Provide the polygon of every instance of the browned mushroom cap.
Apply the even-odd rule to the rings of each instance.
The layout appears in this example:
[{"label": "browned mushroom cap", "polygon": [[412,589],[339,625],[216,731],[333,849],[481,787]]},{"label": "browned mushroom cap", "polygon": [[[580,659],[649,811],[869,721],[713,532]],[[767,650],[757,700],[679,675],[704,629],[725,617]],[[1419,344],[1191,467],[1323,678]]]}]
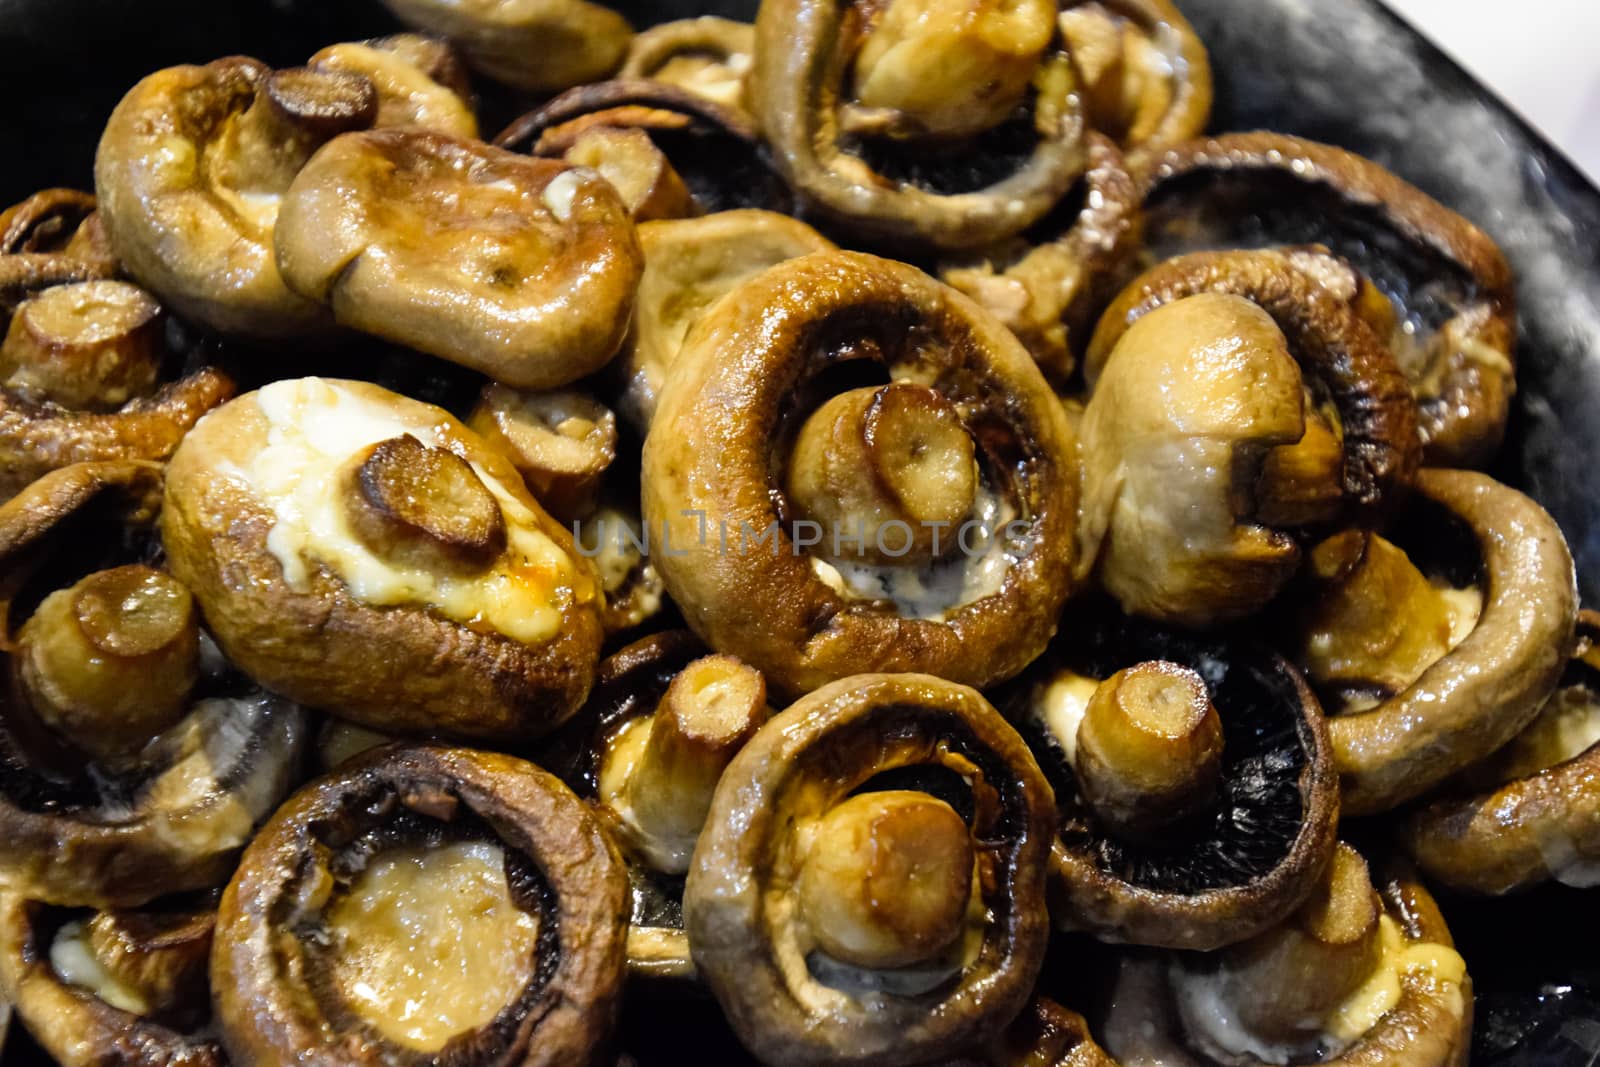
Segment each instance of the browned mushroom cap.
[{"label": "browned mushroom cap", "polygon": [[1544,510],[1526,496],[1478,473],[1428,469],[1417,476],[1416,494],[1467,530],[1478,557],[1482,610],[1470,632],[1405,687],[1373,708],[1331,716],[1328,727],[1343,788],[1343,806],[1350,814],[1373,814],[1417,797],[1506,744],[1531,721],[1557,684],[1572,646],[1577,607],[1572,559],[1560,530]]},{"label": "browned mushroom cap", "polygon": [[[600,646],[599,589],[592,567],[575,553],[569,534],[536,504],[508,459],[442,410],[360,382],[304,379],[274,383],[220,409],[187,438],[170,465],[162,530],[171,570],[192,589],[221,648],[242,670],[274,689],[379,730],[514,739],[546,732],[575,711],[587,692]],[[384,521],[348,532],[351,512]]]},{"label": "browned mushroom cap", "polygon": [[602,477],[616,456],[617,431],[615,415],[591,395],[575,390],[539,393],[515,390],[496,383],[484,388],[467,424],[489,444],[507,453],[536,499],[557,518],[568,522],[588,515],[594,511]]},{"label": "browned mushroom cap", "polygon": [[278,264],[288,285],[310,298],[330,303],[337,321],[464,365],[519,388],[553,388],[597,370],[614,354],[623,336],[642,262],[625,207],[611,187],[593,172],[526,157],[429,130],[403,128],[346,135],[325,146],[300,173],[285,198],[277,229]]},{"label": "browned mushroom cap", "polygon": [[1147,244],[1158,257],[1196,249],[1319,242],[1354,263],[1379,288],[1385,328],[1382,338],[1394,351],[1421,406],[1419,427],[1429,466],[1473,466],[1491,458],[1500,444],[1515,388],[1515,301],[1510,269],[1498,246],[1481,230],[1372,161],[1334,147],[1276,134],[1246,133],[1189,142],[1148,160],[1143,175]]},{"label": "browned mushroom cap", "polygon": [[1277,595],[1299,566],[1298,527],[1335,520],[1359,521],[1390,504],[1408,485],[1416,466],[1415,412],[1399,370],[1366,326],[1275,252],[1190,256],[1158,267],[1128,289],[1102,321],[1089,354],[1088,379],[1094,389],[1082,422],[1086,501],[1081,531],[1084,563],[1129,612],[1193,627],[1253,615]]},{"label": "browned mushroom cap", "polygon": [[[969,300],[905,265],[855,253],[810,254],[772,268],[722,298],[691,332],[664,388],[643,455],[643,500],[647,529],[667,538],[655,562],[690,626],[716,648],[735,654],[764,672],[775,688],[802,693],[834,678],[869,670],[919,670],[982,686],[1013,676],[1043,648],[1070,587],[1077,480],[1075,448],[1062,408],[1019,342]],[[801,501],[770,489],[792,464],[790,443],[809,420],[829,420],[828,399],[841,385],[863,383],[868,391],[918,392],[928,403],[907,405],[890,436],[866,443],[880,461],[856,473],[865,482],[896,453],[915,454],[918,441],[941,444],[920,457],[903,492],[872,496],[931,499],[937,507],[910,506],[883,529],[882,553],[904,555],[919,532],[909,519],[942,510],[954,495],[974,490],[960,522],[942,529],[942,554],[929,565],[884,566],[867,561],[865,529],[873,516],[856,513],[843,528],[799,513]],[[970,479],[973,451],[959,447],[965,434],[976,452],[978,477]],[[948,434],[952,408],[963,433]]]},{"label": "browned mushroom cap", "polygon": [[506,756],[433,745],[391,746],[374,751],[298,792],[253,840],[222,899],[212,960],[214,998],[222,1039],[234,1061],[264,1065],[416,1062],[437,1057],[477,1065],[561,1065],[591,1063],[610,1036],[623,973],[628,891],[624,870],[593,814],[560,781],[531,764]]},{"label": "browned mushroom cap", "polygon": [[1209,60],[1202,41],[1171,0],[1089,0],[1065,4],[1058,22],[1088,106],[1090,125],[1118,140],[1135,166],[1172,144],[1200,135],[1209,120],[1213,91]]},{"label": "browned mushroom cap", "polygon": [[[1252,936],[1291,913],[1311,891],[1337,843],[1338,787],[1322,713],[1298,672],[1269,650],[1243,642],[1214,640],[1115,618],[1084,620],[1063,631],[1002,705],[1028,738],[1055,790],[1062,821],[1052,860],[1052,913],[1058,926],[1106,941],[1208,951]],[[1215,750],[1203,704],[1214,708],[1221,725],[1220,766]],[[1162,684],[1129,687],[1130,677]],[[1161,801],[1187,796],[1187,808]]]},{"label": "browned mushroom cap", "polygon": [[752,67],[755,37],[753,25],[714,16],[703,16],[662,23],[644,30],[633,39],[618,75],[619,79],[652,79],[693,92],[724,106],[743,109],[747,106],[746,92],[748,76]]},{"label": "browned mushroom cap", "polygon": [[1078,353],[1087,343],[1094,312],[1111,295],[1103,290],[1117,278],[1128,258],[1137,251],[1137,194],[1119,149],[1101,133],[1088,135],[1088,168],[1084,177],[1082,205],[1059,236],[1037,244],[1014,243],[989,252],[976,264],[951,262],[941,270],[942,280],[977,300],[1016,333],[1052,379],[1063,384],[1074,372]]},{"label": "browned mushroom cap", "polygon": [[371,82],[378,96],[376,127],[415,125],[466,138],[478,137],[478,124],[470,103],[470,93],[454,50],[445,42],[413,34],[398,34],[387,38],[331,45],[315,53],[306,64],[312,69],[342,71],[362,76]]},{"label": "browned mushroom cap", "polygon": [[733,761],[719,783],[687,882],[683,908],[694,960],[742,1042],[766,1063],[905,1064],[959,1053],[993,1039],[1024,1007],[1042,961],[1048,931],[1043,896],[1053,810],[1049,788],[1021,739],[976,691],[925,675],[864,675],[823,686],[768,722]]},{"label": "browned mushroom cap", "polygon": [[[1437,907],[1422,885],[1403,873],[1384,880],[1376,902],[1363,865],[1352,851],[1356,864],[1336,863],[1334,894],[1320,894],[1289,925],[1213,956],[1130,956],[1121,961],[1102,1031],[1105,1047],[1123,1067],[1201,1067],[1236,1063],[1329,1064],[1347,1067],[1463,1067],[1470,1050],[1473,986]],[[1243,1018],[1273,1018],[1274,1007],[1291,1008],[1297,998],[1324,1015],[1294,1020],[1291,1032],[1261,1035]]]},{"label": "browned mushroom cap", "polygon": [[772,169],[763,139],[749,115],[679,87],[655,80],[622,78],[573,89],[516,120],[495,138],[496,145],[547,157],[564,156],[585,132],[598,128],[637,129],[646,133],[686,184],[697,208],[711,213],[745,207],[789,212],[794,201],[782,178]]},{"label": "browned mushroom cap", "polygon": [[385,6],[407,25],[453,42],[476,72],[516,89],[547,94],[606,77],[619,66],[633,33],[626,19],[607,7],[584,0],[383,0]]},{"label": "browned mushroom cap", "polygon": [[236,389],[231,379],[215,368],[203,368],[145,398],[135,399],[108,413],[69,411],[50,403],[34,403],[0,388],[0,499],[7,499],[47,473],[76,463],[114,461],[128,459],[163,461],[172,455],[185,435],[207,413],[231,397]]},{"label": "browned mushroom cap", "polygon": [[808,203],[857,236],[949,250],[981,247],[1021,232],[1036,222],[1070,189],[1085,167],[1083,105],[1069,58],[1058,42],[1055,4],[1044,0],[1012,4],[966,4],[943,0],[898,0],[875,8],[834,0],[765,0],[756,19],[755,63],[750,91],[752,107],[786,177]]},{"label": "browned mushroom cap", "polygon": [[638,290],[634,318],[616,366],[624,381],[619,411],[642,431],[648,430],[658,397],[691,328],[714,302],[772,265],[809,253],[834,250],[834,245],[803,222],[773,212],[749,209],[715,213],[701,218],[647,223],[637,228],[645,263]]},{"label": "browned mushroom cap", "polygon": [[118,104],[102,136],[96,161],[96,190],[111,242],[126,271],[184,316],[219,331],[265,337],[300,336],[325,330],[330,322],[324,309],[286,289],[273,257],[273,233],[283,195],[299,168],[323,142],[344,131],[370,126],[377,114],[377,94],[366,77],[339,71],[287,70],[274,72],[254,60],[234,56],[203,66],[172,67],[145,78]]},{"label": "browned mushroom cap", "polygon": [[112,1062],[125,1067],[222,1067],[227,1061],[218,1041],[203,1028],[209,1016],[205,962],[211,939],[212,912],[145,909],[137,912],[101,912],[89,919],[78,919],[12,893],[0,894],[0,986],[16,1003],[18,1018],[50,1056],[64,1067],[95,1067]]},{"label": "browned mushroom cap", "polygon": [[689,216],[696,212],[691,192],[666,156],[642,129],[598,126],[581,131],[562,157],[567,163],[595,170],[615,188],[636,222]]},{"label": "browned mushroom cap", "polygon": [[68,408],[105,411],[154,392],[163,355],[161,309],[153,297],[135,285],[111,279],[51,287],[18,307],[0,346],[0,386],[30,400],[54,402]]},{"label": "browned mushroom cap", "polygon": [[1600,689],[1599,614],[1587,610],[1579,614],[1577,648],[1561,683],[1533,722],[1508,745],[1463,776],[1457,786],[1410,815],[1403,824],[1400,838],[1425,875],[1453,888],[1484,894],[1506,894],[1551,880],[1584,888],[1595,884],[1600,866]]}]

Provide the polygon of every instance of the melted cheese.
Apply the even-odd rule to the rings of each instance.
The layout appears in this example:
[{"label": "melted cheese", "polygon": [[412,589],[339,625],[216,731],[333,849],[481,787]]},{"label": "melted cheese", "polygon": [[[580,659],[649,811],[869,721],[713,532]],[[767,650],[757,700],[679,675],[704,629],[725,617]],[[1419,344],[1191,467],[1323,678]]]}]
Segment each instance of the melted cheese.
[{"label": "melted cheese", "polygon": [[1069,763],[1075,762],[1077,735],[1089,702],[1101,682],[1063,669],[1056,673],[1050,681],[1036,690],[1031,706],[1032,714],[1048,731],[1061,747]]},{"label": "melted cheese", "polygon": [[330,909],[328,920],[335,948],[334,978],[351,1004],[390,1039],[421,1051],[436,1051],[458,1034],[486,1025],[515,998],[534,972],[538,933],[538,919],[515,906],[509,894],[501,848],[488,842],[468,842],[427,849],[397,849],[380,854]]},{"label": "melted cheese", "polygon": [[465,577],[394,565],[378,557],[350,533],[337,480],[350,459],[377,443],[408,433],[429,446],[440,446],[442,426],[404,414],[319,378],[275,382],[257,392],[257,404],[269,424],[267,444],[235,471],[276,516],[266,543],[291,590],[307,591],[313,567],[321,565],[343,582],[352,597],[369,606],[415,605],[430,608],[457,622],[482,625],[527,644],[548,641],[559,629],[573,576],[571,559],[539,527],[536,516],[480,465],[472,464],[474,472],[499,502],[507,529],[509,550],[486,571]]},{"label": "melted cheese", "polygon": [[141,1016],[149,1013],[150,1007],[139,991],[120,981],[106,969],[90,948],[86,921],[78,920],[62,926],[50,946],[50,963],[57,976],[69,985],[86,990],[105,1003],[120,1010]]}]

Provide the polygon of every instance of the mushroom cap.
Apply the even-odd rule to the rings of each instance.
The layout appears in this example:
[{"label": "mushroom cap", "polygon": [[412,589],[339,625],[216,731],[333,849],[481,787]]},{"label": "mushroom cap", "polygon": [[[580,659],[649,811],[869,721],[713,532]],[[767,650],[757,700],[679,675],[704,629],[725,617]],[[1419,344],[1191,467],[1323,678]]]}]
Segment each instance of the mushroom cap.
[{"label": "mushroom cap", "polygon": [[341,70],[367,77],[379,96],[376,127],[414,125],[469,139],[478,137],[479,128],[455,54],[447,43],[411,34],[399,34],[388,38],[331,45],[312,55],[307,65],[314,69]]},{"label": "mushroom cap", "polygon": [[[722,778],[685,887],[684,912],[693,959],[743,1043],[765,1062],[777,1064],[909,1064],[972,1047],[996,1036],[1024,1007],[1043,959],[1048,930],[1043,897],[1052,815],[1051,791],[1020,738],[976,691],[929,675],[861,675],[823,686],[770,720],[734,759]],[[984,919],[981,946],[954,978],[920,994],[896,992],[890,987],[852,993],[812,973],[789,888],[799,872],[795,828],[820,818],[882,773],[928,767],[955,770],[973,793],[972,836],[979,851]]]},{"label": "mushroom cap", "polygon": [[256,60],[232,56],[203,66],[179,66],[160,71],[139,82],[115,108],[101,137],[95,165],[96,194],[111,243],[127,272],[180,314],[218,331],[268,338],[300,337],[325,332],[332,322],[324,309],[286,288],[273,255],[273,229],[280,199],[270,193],[233,189],[215,160],[233,154],[240,119],[265,90],[271,71]]},{"label": "mushroom cap", "polygon": [[588,375],[609,360],[622,340],[643,261],[625,207],[613,189],[592,171],[527,157],[430,130],[399,128],[345,135],[324,146],[298,174],[286,195],[276,232],[278,264],[288,285],[309,298],[329,303],[338,322],[486,373],[505,384],[525,388],[552,388]]},{"label": "mushroom cap", "polygon": [[[188,437],[169,466],[162,532],[170,569],[191,588],[220,647],[234,664],[272,688],[384,732],[457,734],[503,741],[546,733],[577,709],[589,689],[601,639],[598,583],[591,566],[576,554],[569,534],[530,497],[510,461],[442,410],[362,382],[307,379],[272,384],[220,408]],[[492,494],[507,525],[510,546],[484,568],[456,577],[436,570],[390,565],[333,527],[321,534],[304,524],[305,508],[336,508],[342,497],[332,474],[364,447],[407,434],[462,457]]]},{"label": "mushroom cap", "polygon": [[754,25],[710,15],[659,23],[634,36],[617,76],[621,79],[653,79],[692,91],[725,106],[743,108],[746,101],[746,87],[753,60],[755,36]]},{"label": "mushroom cap", "polygon": [[[655,560],[688,625],[711,644],[761,669],[775,688],[802,693],[836,677],[876,670],[925,671],[981,687],[1012,676],[1041,651],[1070,587],[1077,476],[1073,437],[1060,404],[1019,342],[969,300],[910,267],[865,255],[839,252],[811,254],[770,268],[717,302],[691,331],[662,395],[644,450],[643,499],[647,529],[664,532],[668,542]],[[1024,546],[994,574],[994,587],[968,596],[966,579],[940,618],[899,608],[893,601],[847,596],[821,577],[809,554],[797,548],[770,489],[771,458],[798,392],[835,359],[927,382],[958,406],[992,468],[1025,536],[1010,539]],[[956,555],[950,564],[965,577],[981,562]]]},{"label": "mushroom cap", "polygon": [[1578,601],[1572,558],[1558,525],[1536,502],[1484,475],[1469,471],[1425,470],[1417,476],[1415,494],[1466,526],[1479,551],[1484,603],[1474,630],[1404,690],[1372,709],[1330,717],[1328,730],[1342,787],[1344,811],[1353,815],[1376,814],[1416,798],[1500,748],[1533,719],[1558,682],[1572,648]]},{"label": "mushroom cap", "polygon": [[326,980],[331,950],[299,931],[318,925],[346,883],[386,850],[409,840],[485,839],[504,848],[512,903],[539,916],[538,947],[516,996],[487,1023],[452,1038],[450,1047],[492,1064],[555,1065],[586,1063],[612,1031],[623,972],[628,889],[621,862],[588,808],[555,778],[529,763],[504,755],[431,745],[389,745],[370,752],[300,790],[275,814],[252,843],[222,898],[212,959],[214,999],[223,1040],[235,1062],[287,1065],[312,1056],[329,1065],[386,1062],[410,1053],[355,1016]]},{"label": "mushroom cap", "polygon": [[546,94],[603,78],[618,67],[633,35],[627,19],[606,7],[586,0],[384,0],[384,5],[405,24],[454,42],[475,70],[511,88]]},{"label": "mushroom cap", "polygon": [[[1339,793],[1326,726],[1315,698],[1295,669],[1265,647],[1186,634],[1128,620],[1103,619],[1081,625],[1067,624],[1045,656],[1016,683],[1002,705],[1011,721],[1019,723],[1054,787],[1062,822],[1052,856],[1051,901],[1057,927],[1086,932],[1103,941],[1207,951],[1246,939],[1289,915],[1314,889],[1337,844]],[[1036,693],[1062,666],[1089,679],[1104,679],[1129,666],[1154,660],[1168,661],[1190,669],[1202,679],[1223,726],[1222,764],[1215,805],[1164,839],[1124,840],[1108,834],[1080,793],[1068,748],[1052,727],[1046,708],[1035,706]]]}]

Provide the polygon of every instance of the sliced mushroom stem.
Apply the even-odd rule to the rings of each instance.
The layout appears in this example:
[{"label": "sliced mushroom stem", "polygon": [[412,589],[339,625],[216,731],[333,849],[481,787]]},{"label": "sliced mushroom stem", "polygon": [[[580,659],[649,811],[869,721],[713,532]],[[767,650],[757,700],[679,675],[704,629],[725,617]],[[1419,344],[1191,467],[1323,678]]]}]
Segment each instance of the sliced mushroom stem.
[{"label": "sliced mushroom stem", "polygon": [[603,476],[617,455],[616,418],[612,411],[589,395],[575,391],[535,392],[515,389],[496,383],[485,388],[469,420],[469,426],[507,454],[538,501],[556,517],[568,522],[589,515],[595,507]]},{"label": "sliced mushroom stem", "polygon": [[694,661],[674,678],[655,713],[650,717],[640,752],[620,791],[629,822],[641,835],[652,860],[679,873],[687,869],[694,842],[704,824],[718,779],[736,754],[767,718],[765,683],[761,674],[732,656],[714,655]]},{"label": "sliced mushroom stem", "polygon": [[[893,0],[867,33],[855,63],[855,92],[863,107],[897,112],[926,133],[953,135],[976,133],[999,124],[1022,102],[1055,29],[1056,5],[1052,0]],[[928,77],[928,71],[939,71],[939,77]]]},{"label": "sliced mushroom stem", "polygon": [[934,388],[896,382],[885,387],[856,389],[831,398],[809,417],[800,429],[789,464],[787,492],[803,516],[823,526],[822,549],[835,558],[909,564],[925,563],[944,553],[956,541],[950,532],[972,509],[979,485],[975,446],[954,405]]},{"label": "sliced mushroom stem", "polygon": [[867,968],[901,967],[935,959],[954,944],[962,932],[971,897],[975,854],[969,828],[949,804],[924,792],[887,791],[860,794],[836,806],[817,824],[799,877],[799,904],[819,948],[839,960]]},{"label": "sliced mushroom stem", "polygon": [[1462,617],[1463,606],[1428,580],[1401,549],[1375,533],[1352,530],[1333,535],[1310,552],[1310,572],[1318,588],[1306,612],[1301,659],[1313,681],[1353,697],[1384,699],[1406,688],[1453,647],[1457,633],[1469,627],[1473,619]]},{"label": "sliced mushroom stem", "polygon": [[693,197],[681,176],[644,130],[597,127],[583,131],[563,156],[566,162],[596,170],[616,189],[636,222],[687,217],[697,213]]},{"label": "sliced mushroom stem", "polygon": [[144,745],[183,716],[188,696],[198,677],[199,648],[197,615],[189,590],[166,574],[138,564],[96,573],[46,598],[20,632],[20,679],[35,714],[63,737],[111,768],[130,766]]},{"label": "sliced mushroom stem", "polygon": [[0,349],[0,384],[32,399],[54,402],[72,409],[109,410],[154,391],[161,365],[161,307],[154,298],[137,286],[119,281],[101,280],[52,287],[18,307]]},{"label": "sliced mushroom stem", "polygon": [[472,570],[481,568],[505,550],[507,531],[499,503],[466,461],[446,449],[424,445],[408,434],[378,443],[352,461],[347,475],[345,514],[354,532],[373,552],[392,562],[421,569]]},{"label": "sliced mushroom stem", "polygon": [[282,193],[318,147],[339,134],[371,126],[378,116],[379,97],[371,82],[362,75],[331,69],[293,68],[272,72],[250,106],[236,120],[234,153],[221,153],[220,160],[226,163],[235,189]]},{"label": "sliced mushroom stem", "polygon": [[1077,733],[1075,767],[1082,792],[1099,818],[1118,834],[1142,838],[1169,830],[1186,816],[1204,813],[1213,803],[1221,769],[1223,737],[1220,719],[1201,678],[1192,670],[1170,662],[1152,661],[1121,670],[1094,690]]}]

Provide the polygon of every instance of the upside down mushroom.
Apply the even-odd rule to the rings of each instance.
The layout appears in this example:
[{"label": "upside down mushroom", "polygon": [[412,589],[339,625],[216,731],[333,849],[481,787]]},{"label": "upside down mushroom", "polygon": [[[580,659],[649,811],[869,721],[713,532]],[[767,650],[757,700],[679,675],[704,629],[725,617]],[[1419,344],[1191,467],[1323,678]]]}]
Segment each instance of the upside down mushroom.
[{"label": "upside down mushroom", "polygon": [[764,1062],[775,1064],[912,1064],[975,1049],[998,1035],[1024,1009],[1043,957],[1047,931],[1043,894],[1053,813],[1049,788],[1021,739],[976,691],[927,675],[863,675],[822,686],[768,722],[732,761],[718,783],[685,890],[684,913],[693,959],[743,1043]]},{"label": "upside down mushroom", "polygon": [[1082,563],[1129,612],[1192,627],[1248,617],[1276,597],[1300,565],[1299,529],[1332,521],[1360,521],[1387,508],[1408,487],[1418,462],[1414,404],[1394,360],[1363,322],[1277,252],[1196,254],[1159,265],[1129,286],[1100,320],[1084,369],[1092,390],[1082,423],[1085,481]]},{"label": "upside down mushroom", "polygon": [[375,750],[305,787],[281,807],[251,844],[223,897],[217,920],[211,970],[220,1036],[234,1062],[264,1065],[420,1062],[563,1067],[597,1062],[612,1032],[623,971],[628,890],[624,871],[596,818],[560,781],[533,765],[507,756],[434,745],[392,745]]},{"label": "upside down mushroom", "polygon": [[758,668],[775,688],[796,694],[855,672],[921,670],[979,686],[1014,676],[1044,647],[1069,588],[1077,478],[1072,433],[1059,403],[1017,340],[967,299],[906,265],[842,251],[808,255],[771,268],[724,297],[693,328],[663,389],[644,449],[643,495],[647,527],[667,540],[655,562],[691,628],[710,643]]},{"label": "upside down mushroom", "polygon": [[549,93],[602,78],[617,69],[633,35],[627,20],[613,10],[588,0],[383,0],[386,7],[405,24],[454,43],[474,69],[503,84],[528,92]]},{"label": "upside down mushroom", "polygon": [[400,128],[346,135],[330,143],[303,168],[286,194],[276,233],[278,262],[287,285],[308,298],[330,304],[337,321],[482,372],[509,386],[549,389],[584,377],[611,359],[622,339],[641,268],[640,253],[625,209],[614,190],[593,172],[526,157],[431,130]]},{"label": "upside down mushroom", "polygon": [[[1572,559],[1561,531],[1543,509],[1522,494],[1473,471],[1424,470],[1417,478],[1413,541],[1418,561],[1376,535],[1339,535],[1312,550],[1312,591],[1305,602],[1297,652],[1313,684],[1325,693],[1330,737],[1348,814],[1374,814],[1416,798],[1504,746],[1532,720],[1557,685],[1572,646],[1577,607]],[[1442,570],[1426,576],[1418,566],[1448,566],[1450,534],[1465,530],[1467,588],[1458,588]]]},{"label": "upside down mushroom", "polygon": [[311,378],[272,383],[221,408],[187,437],[169,467],[161,532],[172,572],[192,590],[220,647],[241,669],[271,688],[381,731],[448,734],[504,740],[533,737],[556,726],[578,707],[588,691],[600,645],[599,590],[593,567],[575,553],[570,535],[532,500],[510,460],[442,410],[365,383]]},{"label": "upside down mushroom", "polygon": [[367,77],[339,70],[303,68],[273,71],[251,58],[231,57],[203,66],[176,66],[150,75],[133,88],[115,109],[102,135],[95,163],[96,193],[112,247],[128,273],[180,314],[219,332],[274,339],[323,333],[332,322],[325,309],[287,289],[274,257],[274,232],[283,198],[298,170],[324,142],[343,132],[371,126],[378,114],[378,95]]},{"label": "upside down mushroom", "polygon": [[661,23],[639,33],[632,41],[617,77],[624,79],[651,79],[692,91],[726,107],[747,109],[747,80],[753,64],[755,33],[753,25],[715,16],[704,16]]},{"label": "upside down mushroom", "polygon": [[602,477],[617,455],[616,415],[592,396],[576,389],[538,393],[513,389],[497,383],[485,387],[467,423],[490,444],[509,455],[534,497],[557,518],[567,522],[587,516],[594,510]]},{"label": "upside down mushroom", "polygon": [[1376,891],[1365,860],[1347,845],[1341,845],[1314,895],[1285,923],[1217,954],[1127,958],[1121,962],[1102,1031],[1106,1048],[1125,1067],[1197,1067],[1239,1064],[1330,1064],[1349,1067],[1461,1067],[1470,1051],[1473,986],[1436,905],[1421,884],[1406,876],[1391,877]]}]

